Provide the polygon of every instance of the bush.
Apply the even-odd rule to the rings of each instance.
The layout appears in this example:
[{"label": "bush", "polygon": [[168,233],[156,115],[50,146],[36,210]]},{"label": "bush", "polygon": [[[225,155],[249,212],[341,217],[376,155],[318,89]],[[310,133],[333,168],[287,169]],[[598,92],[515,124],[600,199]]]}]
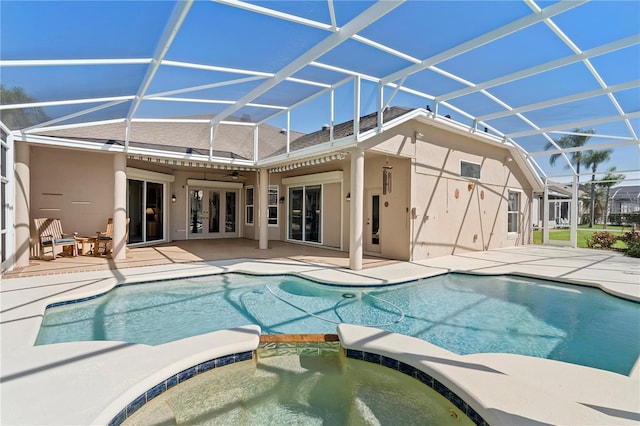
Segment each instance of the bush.
[{"label": "bush", "polygon": [[600,232],[594,232],[591,237],[586,240],[588,248],[596,248],[609,249],[615,244],[617,240],[616,236],[612,233],[607,231]]},{"label": "bush", "polygon": [[640,258],[640,232],[629,231],[624,234],[621,239],[625,242],[628,248],[625,253],[625,255],[636,258]]}]

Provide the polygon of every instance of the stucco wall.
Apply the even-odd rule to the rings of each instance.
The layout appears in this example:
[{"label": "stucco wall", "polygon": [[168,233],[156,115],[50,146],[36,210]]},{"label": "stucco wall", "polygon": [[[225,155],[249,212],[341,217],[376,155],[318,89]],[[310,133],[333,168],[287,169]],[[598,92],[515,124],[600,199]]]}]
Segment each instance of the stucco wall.
[{"label": "stucco wall", "polygon": [[[513,161],[507,161],[508,153],[506,149],[485,144],[434,128],[426,127],[421,130],[425,136],[415,144],[416,155],[412,185],[412,205],[415,209],[415,216],[412,220],[412,258],[416,260],[468,251],[478,251],[529,243],[531,236],[531,213],[530,209],[532,189],[528,185],[522,173]],[[507,234],[507,203],[509,190],[520,192],[519,233]],[[481,176],[478,181],[460,176],[460,160],[481,165]]]},{"label": "stucco wall", "polygon": [[38,255],[37,235],[34,235],[33,222],[34,218],[61,218],[64,233],[76,232],[81,236],[95,236],[97,231],[104,231],[109,217],[113,217],[114,189],[113,155],[98,153],[46,147],[31,146],[31,161],[30,165],[31,181],[31,203],[30,222],[32,229],[32,255]]},{"label": "stucco wall", "polygon": [[[366,224],[370,220],[369,197],[374,193],[380,195],[380,255],[386,258],[409,260],[409,242],[410,232],[409,213],[410,179],[411,161],[406,158],[373,155],[365,153],[364,180],[365,197],[364,220],[364,239],[371,239]],[[390,193],[383,194],[383,166],[391,167],[392,184]],[[365,253],[368,246],[365,245]]]}]

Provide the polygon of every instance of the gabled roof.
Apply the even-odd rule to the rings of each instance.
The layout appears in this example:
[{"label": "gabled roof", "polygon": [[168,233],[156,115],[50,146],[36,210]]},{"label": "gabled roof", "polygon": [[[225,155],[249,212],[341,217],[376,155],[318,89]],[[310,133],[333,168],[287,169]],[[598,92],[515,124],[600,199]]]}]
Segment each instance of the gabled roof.
[{"label": "gabled roof", "polygon": [[[211,127],[207,119],[200,117],[192,117],[174,122],[136,122],[131,124],[129,146],[169,152],[177,154],[197,154],[208,156],[209,152]],[[254,156],[254,126],[246,126],[227,124],[218,124],[213,144],[213,157],[246,159],[252,160]],[[80,140],[99,143],[125,146],[126,123],[109,123],[86,127],[77,127],[47,131],[39,131],[38,135]],[[265,158],[286,144],[286,136],[279,129],[267,124],[258,125],[259,158]],[[295,138],[301,135],[297,132],[292,132],[291,138]]]},{"label": "gabled roof", "polygon": [[[331,131],[330,127],[326,125],[323,129],[300,136],[290,143],[290,151],[294,151],[310,147],[330,141]],[[335,125],[333,131],[333,139],[340,139],[354,135],[354,121],[350,120]],[[360,117],[359,124],[359,130],[361,133],[376,128],[378,124],[378,113],[376,112]],[[384,123],[401,116],[413,110],[413,108],[403,107],[389,107],[384,110],[383,115],[383,119]],[[273,155],[278,155],[286,152],[286,147],[273,152]]]}]

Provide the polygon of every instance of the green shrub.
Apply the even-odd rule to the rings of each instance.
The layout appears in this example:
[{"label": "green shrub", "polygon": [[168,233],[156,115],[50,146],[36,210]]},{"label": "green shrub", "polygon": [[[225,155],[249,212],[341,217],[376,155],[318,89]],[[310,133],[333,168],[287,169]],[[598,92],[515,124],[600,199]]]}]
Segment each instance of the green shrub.
[{"label": "green shrub", "polygon": [[591,248],[596,248],[609,249],[615,244],[617,240],[616,236],[612,233],[607,231],[600,232],[594,232],[587,240],[587,246]]},{"label": "green shrub", "polygon": [[625,255],[636,258],[640,258],[640,233],[638,232],[629,231],[624,234],[621,238],[626,244],[628,248],[625,252]]}]

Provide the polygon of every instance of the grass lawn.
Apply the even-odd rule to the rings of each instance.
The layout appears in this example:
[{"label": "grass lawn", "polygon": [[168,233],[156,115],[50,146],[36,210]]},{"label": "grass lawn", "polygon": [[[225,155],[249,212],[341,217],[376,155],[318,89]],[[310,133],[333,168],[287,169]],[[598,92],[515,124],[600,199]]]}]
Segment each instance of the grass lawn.
[{"label": "grass lawn", "polygon": [[[588,228],[588,225],[580,225],[578,228],[577,245],[581,248],[588,248],[587,243],[587,239],[590,238],[593,232],[606,231],[610,232],[617,236],[621,236],[626,232],[631,230],[632,228],[628,226],[618,226],[610,225],[605,228],[604,225],[595,225],[594,228]],[[565,241],[569,241],[570,237],[570,229],[552,229],[549,233],[550,240]],[[536,230],[533,234],[533,240],[534,244],[542,244],[542,230]],[[613,248],[623,250],[627,248],[626,244],[621,241],[617,241],[613,246]]]}]

